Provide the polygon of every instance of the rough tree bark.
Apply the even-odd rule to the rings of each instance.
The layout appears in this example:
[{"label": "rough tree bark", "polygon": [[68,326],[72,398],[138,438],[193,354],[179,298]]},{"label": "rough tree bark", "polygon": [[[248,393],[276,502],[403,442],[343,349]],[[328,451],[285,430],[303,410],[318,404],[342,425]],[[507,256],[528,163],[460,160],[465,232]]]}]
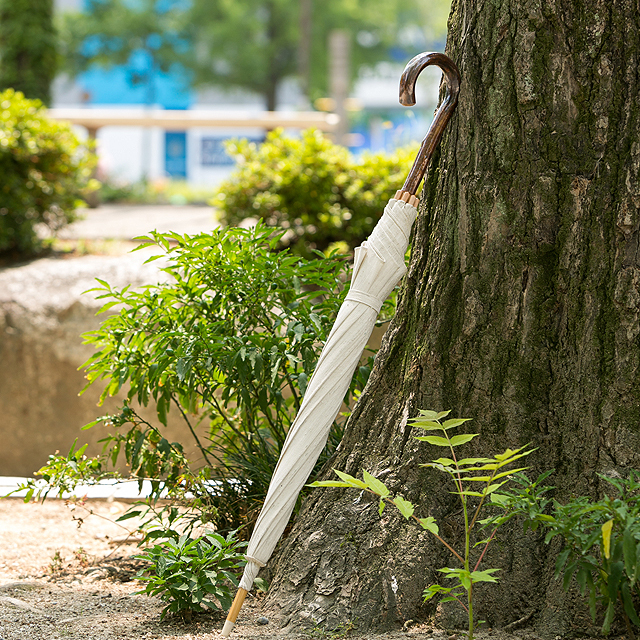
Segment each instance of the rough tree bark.
[{"label": "rough tree bark", "polygon": [[[416,227],[411,263],[396,317],[386,336],[369,384],[349,423],[343,442],[329,466],[357,475],[367,468],[421,507],[421,516],[434,515],[448,537],[459,535],[459,515],[439,476],[417,465],[441,454],[412,439],[406,420],[420,409],[452,409],[455,416],[475,418],[471,429],[482,434],[475,452],[493,453],[529,442],[540,449],[531,458],[534,473],[553,467],[557,499],[576,493],[596,495],[600,489],[596,473],[640,467],[640,86],[640,2],[632,0],[455,0],[451,12],[448,53],[460,67],[462,82],[458,109],[429,175]],[[360,628],[394,625],[427,614],[420,597],[425,584],[439,580],[435,569],[451,563],[445,550],[389,509],[379,518],[375,503],[351,490],[315,490],[278,555],[268,605],[293,623],[307,618],[330,625],[357,619]],[[499,627],[530,613],[544,636],[587,627],[586,609],[572,605],[552,576],[555,550],[514,525],[493,548],[486,566],[502,567],[500,584],[477,588],[480,616]]]}]

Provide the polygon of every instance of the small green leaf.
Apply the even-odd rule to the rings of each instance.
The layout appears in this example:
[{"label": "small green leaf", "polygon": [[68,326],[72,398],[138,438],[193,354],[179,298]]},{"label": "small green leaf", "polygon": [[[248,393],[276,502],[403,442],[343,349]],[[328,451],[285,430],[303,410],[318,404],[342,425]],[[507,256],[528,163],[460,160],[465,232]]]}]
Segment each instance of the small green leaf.
[{"label": "small green leaf", "polygon": [[413,515],[414,509],[414,505],[411,503],[405,500],[400,496],[398,496],[393,499],[393,502],[397,507],[403,516],[408,519]]},{"label": "small green leaf", "polygon": [[432,445],[444,447],[449,447],[450,445],[449,441],[445,438],[440,437],[436,436],[421,436],[415,438],[421,441],[425,441]]},{"label": "small green leaf", "polygon": [[630,579],[633,580],[638,576],[635,576],[635,571],[637,560],[637,551],[636,542],[630,526],[627,523],[623,535],[623,554],[626,572]]},{"label": "small green leaf", "polygon": [[612,519],[603,524],[601,528],[602,533],[603,545],[603,553],[606,559],[610,559],[610,550],[611,534],[614,520]]},{"label": "small green leaf", "polygon": [[455,464],[454,460],[447,458],[439,458],[432,461],[433,463],[447,467],[452,466],[456,465]]},{"label": "small green leaf", "polygon": [[300,393],[304,396],[306,392],[307,386],[307,374],[303,372],[301,372],[298,376],[298,384],[300,389]]},{"label": "small green leaf", "polygon": [[[491,538],[485,538],[487,539],[480,540],[474,543],[473,548],[474,546],[474,548],[478,546],[485,545],[491,541]],[[477,521],[480,522],[481,524],[485,521]]]},{"label": "small green leaf", "polygon": [[474,583],[481,582],[497,582],[498,578],[492,575],[494,572],[501,570],[498,568],[495,568],[482,571],[475,571],[471,573],[471,578]]},{"label": "small green leaf", "polygon": [[569,585],[572,577],[576,570],[578,564],[577,561],[573,561],[564,569],[563,584],[563,588],[566,592],[569,588]]},{"label": "small green leaf", "polygon": [[615,600],[609,602],[606,612],[602,628],[602,632],[605,634],[608,634],[610,630],[611,624],[613,620],[615,611]]},{"label": "small green leaf", "polygon": [[379,515],[382,516],[384,510],[386,505],[385,501],[382,498],[379,503]]},{"label": "small green leaf", "polygon": [[614,603],[618,598],[618,592],[620,589],[620,584],[623,576],[624,568],[623,562],[615,562],[611,563],[607,586],[609,597]]},{"label": "small green leaf", "polygon": [[587,580],[587,574],[590,574],[588,567],[584,565],[581,565],[578,570],[575,576],[580,589],[581,594],[584,596],[586,592]]},{"label": "small green leaf", "polygon": [[480,434],[460,434],[462,435],[457,435],[451,438],[450,443],[451,441],[451,446],[457,446],[468,442],[478,436]]},{"label": "small green leaf", "polygon": [[566,546],[560,553],[556,561],[556,565],[555,570],[554,577],[558,577],[562,569],[566,563],[571,552],[571,548]]},{"label": "small green leaf", "polygon": [[475,465],[485,463],[492,463],[494,460],[487,458],[465,458],[458,461],[458,465],[460,466]]},{"label": "small green leaf", "polygon": [[488,495],[492,493],[498,489],[505,484],[506,484],[507,481],[503,481],[503,482],[492,484],[485,488],[483,492],[482,491],[483,495]]},{"label": "small green leaf", "polygon": [[445,421],[442,425],[442,427],[446,430],[459,426],[466,422],[472,420],[468,418],[463,418],[465,419],[450,419]]},{"label": "small green leaf", "polygon": [[350,483],[337,481],[316,481],[305,486],[316,488],[321,487],[350,487],[354,486]]},{"label": "small green leaf", "polygon": [[418,418],[410,421],[412,426],[428,431],[443,431],[442,427],[440,423],[429,420],[425,420]]},{"label": "small green leaf", "polygon": [[637,614],[635,609],[632,595],[627,581],[624,581],[621,586],[621,592],[623,603],[624,609],[626,613],[629,618],[636,626],[640,627],[640,620]]},{"label": "small green leaf", "polygon": [[419,519],[421,526],[435,535],[438,535],[439,531],[439,528],[434,518],[432,517],[423,518]]},{"label": "small green leaf", "polygon": [[372,475],[366,471],[363,471],[363,478],[365,482],[367,487],[371,489],[374,493],[382,497],[387,497],[390,493],[387,487],[380,481]]},{"label": "small green leaf", "polygon": [[347,483],[351,486],[356,488],[367,489],[366,483],[360,480],[340,471],[334,469],[334,471],[343,481]]}]

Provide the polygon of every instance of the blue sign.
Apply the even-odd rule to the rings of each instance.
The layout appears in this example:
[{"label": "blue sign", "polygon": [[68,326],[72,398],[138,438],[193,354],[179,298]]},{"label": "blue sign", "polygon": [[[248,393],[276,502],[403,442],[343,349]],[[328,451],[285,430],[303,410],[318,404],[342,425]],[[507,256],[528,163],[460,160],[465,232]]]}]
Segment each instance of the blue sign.
[{"label": "blue sign", "polygon": [[171,178],[187,179],[187,147],[186,132],[165,132],[165,171]]},{"label": "blue sign", "polygon": [[[232,138],[224,137],[203,137],[201,144],[201,162],[202,166],[230,166],[236,163],[234,159],[228,155],[225,149],[225,143]],[[263,143],[264,138],[249,138],[248,140],[257,144]]]}]

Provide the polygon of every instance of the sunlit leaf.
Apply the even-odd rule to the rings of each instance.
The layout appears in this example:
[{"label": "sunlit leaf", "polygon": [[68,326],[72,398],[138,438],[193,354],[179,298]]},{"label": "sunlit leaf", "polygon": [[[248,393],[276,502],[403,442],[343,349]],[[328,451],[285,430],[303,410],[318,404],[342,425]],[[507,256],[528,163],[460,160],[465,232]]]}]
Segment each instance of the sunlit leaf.
[{"label": "sunlit leaf", "polygon": [[387,487],[383,483],[366,471],[363,471],[363,478],[367,487],[371,489],[375,493],[380,496],[384,497],[388,496],[390,492]]},{"label": "sunlit leaf", "polygon": [[367,484],[364,482],[358,479],[338,470],[334,469],[334,472],[340,477],[342,481],[348,483],[350,486],[363,489],[367,489]]},{"label": "sunlit leaf", "polygon": [[494,572],[501,570],[497,568],[494,568],[481,571],[473,571],[471,574],[471,578],[473,582],[497,582],[498,578],[492,575]]},{"label": "sunlit leaf", "polygon": [[396,496],[393,500],[393,502],[399,510],[402,515],[408,520],[413,514],[414,510],[414,505],[406,500],[400,496]]},{"label": "sunlit leaf", "polygon": [[603,553],[606,559],[610,559],[610,552],[611,534],[614,521],[611,519],[604,523],[601,528],[602,533],[603,547]]},{"label": "sunlit leaf", "polygon": [[459,426],[472,419],[468,418],[463,418],[459,419],[450,419],[445,421],[441,426],[446,430]]},{"label": "sunlit leaf", "polygon": [[429,442],[428,443],[436,446],[449,447],[450,445],[448,439],[437,436],[420,436],[415,438],[418,440],[423,441]]},{"label": "sunlit leaf", "polygon": [[452,437],[450,441],[452,446],[457,446],[468,442],[478,436],[480,434],[461,434]]},{"label": "sunlit leaf", "polygon": [[423,518],[419,519],[421,526],[425,529],[436,535],[439,533],[439,528],[434,518],[430,516],[431,517]]}]

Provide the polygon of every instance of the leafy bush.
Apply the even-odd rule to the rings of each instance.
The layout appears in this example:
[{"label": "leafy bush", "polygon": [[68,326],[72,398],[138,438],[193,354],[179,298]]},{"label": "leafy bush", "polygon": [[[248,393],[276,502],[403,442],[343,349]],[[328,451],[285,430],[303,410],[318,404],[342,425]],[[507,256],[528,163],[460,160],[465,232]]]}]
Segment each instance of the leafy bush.
[{"label": "leafy bush", "polygon": [[44,225],[53,232],[76,219],[75,209],[81,203],[80,199],[83,189],[89,188],[95,157],[77,137],[69,124],[56,122],[47,118],[46,111],[39,100],[28,100],[20,93],[9,89],[0,94],[0,173],[2,180],[0,187],[0,253],[32,254],[40,247],[36,231],[37,225]]},{"label": "leafy bush", "polygon": [[107,203],[161,204],[169,204],[178,205],[193,204],[204,205],[216,194],[216,187],[195,187],[184,181],[165,179],[148,181],[129,182],[108,177],[100,179],[101,185],[98,195],[100,202]]},{"label": "leafy bush", "polygon": [[233,531],[226,538],[219,534],[211,532],[194,539],[170,531],[161,533],[163,537],[170,538],[147,549],[135,558],[150,561],[151,567],[139,571],[135,578],[146,583],[145,588],[135,593],[159,597],[166,605],[161,614],[161,620],[169,613],[181,615],[186,622],[190,621],[193,612],[199,612],[205,607],[215,610],[229,608],[232,599],[231,588],[238,585],[236,574],[244,565],[245,561],[241,550],[246,544],[237,540]]},{"label": "leafy bush", "polygon": [[269,225],[287,230],[281,242],[298,254],[309,255],[312,249],[324,251],[333,243],[344,241],[352,248],[364,241],[381,215],[386,202],[402,185],[415,157],[415,148],[399,150],[393,155],[380,154],[363,156],[360,160],[354,159],[344,147],[334,144],[319,131],[308,130],[299,138],[287,138],[281,129],[269,133],[261,146],[242,139],[228,143],[227,152],[238,160],[238,168],[230,178],[221,184],[218,194],[211,202],[218,210],[221,221],[233,227],[246,218],[259,218]]},{"label": "leafy bush", "polygon": [[[128,386],[127,396],[119,414],[102,417],[86,427],[104,423],[115,432],[105,438],[104,459],[89,463],[72,451],[73,460],[54,456],[38,473],[67,490],[89,474],[100,478],[122,453],[134,478],[153,480],[154,492],[150,503],[136,511],[143,517],[162,517],[152,500],[165,495],[190,504],[194,510],[183,517],[212,522],[222,530],[250,527],[260,510],[286,434],[297,413],[309,379],[346,292],[345,282],[348,265],[344,257],[332,256],[308,260],[276,250],[282,236],[261,225],[251,229],[224,229],[192,237],[154,233],[140,246],[156,245],[163,250],[167,281],[138,290],[115,290],[102,280],[97,291],[105,301],[103,312],[119,304],[119,312],[106,318],[99,329],[86,335],[86,342],[98,349],[85,365],[89,384],[105,384],[102,400]],[[169,442],[161,430],[172,407],[188,428],[199,453],[193,461],[186,458],[183,443]],[[345,401],[348,408],[366,382],[370,366],[361,366],[356,373]],[[157,425],[143,419],[131,405],[133,401],[156,407]],[[338,444],[342,426],[334,423],[328,453]],[[44,489],[31,482],[31,496],[44,494]]]},{"label": "leafy bush", "polygon": [[[515,450],[509,449],[491,458],[458,458],[454,449],[474,439],[480,434],[462,434],[450,436],[449,431],[460,426],[470,419],[445,419],[451,411],[438,412],[420,409],[420,416],[410,421],[414,427],[430,432],[441,432],[439,436],[430,435],[414,437],[418,440],[449,450],[451,457],[442,457],[420,466],[434,468],[447,474],[454,485],[453,493],[458,496],[463,514],[464,546],[458,551],[441,537],[439,527],[434,517],[419,518],[414,514],[416,506],[399,495],[393,497],[385,484],[364,470],[362,481],[338,470],[334,472],[340,477],[340,481],[316,481],[309,486],[316,487],[337,487],[354,488],[375,495],[379,500],[379,512],[381,516],[387,504],[396,507],[405,519],[414,521],[446,547],[458,563],[457,567],[445,567],[437,570],[456,583],[452,588],[432,584],[426,588],[423,595],[426,602],[436,595],[441,597],[441,602],[456,601],[465,609],[468,617],[468,640],[473,640],[475,623],[473,609],[473,585],[483,582],[495,583],[499,578],[493,574],[500,569],[494,568],[479,570],[480,565],[499,525],[490,519],[482,521],[478,519],[487,499],[509,481],[513,473],[524,470],[524,468],[503,471],[508,465],[534,452],[523,447]],[[494,530],[488,538],[472,543],[472,531],[476,525],[494,523]],[[472,550],[479,546],[481,549],[472,560]]]},{"label": "leafy bush", "polygon": [[632,624],[640,628],[640,516],[640,472],[631,470],[628,478],[612,477],[598,474],[600,478],[609,483],[619,496],[612,498],[606,495],[600,501],[593,501],[586,497],[575,497],[563,505],[544,496],[553,487],[546,487],[541,484],[551,472],[545,472],[534,483],[522,475],[516,478],[522,488],[499,497],[498,501],[509,513],[500,520],[505,520],[516,515],[523,517],[525,529],[542,527],[547,530],[544,542],[549,543],[555,536],[561,536],[564,544],[556,563],[556,579],[562,574],[564,590],[568,590],[574,578],[584,596],[588,593],[592,620],[596,620],[598,601],[604,609],[603,633],[609,633],[616,611],[616,605],[620,603],[629,638],[633,638]]}]

